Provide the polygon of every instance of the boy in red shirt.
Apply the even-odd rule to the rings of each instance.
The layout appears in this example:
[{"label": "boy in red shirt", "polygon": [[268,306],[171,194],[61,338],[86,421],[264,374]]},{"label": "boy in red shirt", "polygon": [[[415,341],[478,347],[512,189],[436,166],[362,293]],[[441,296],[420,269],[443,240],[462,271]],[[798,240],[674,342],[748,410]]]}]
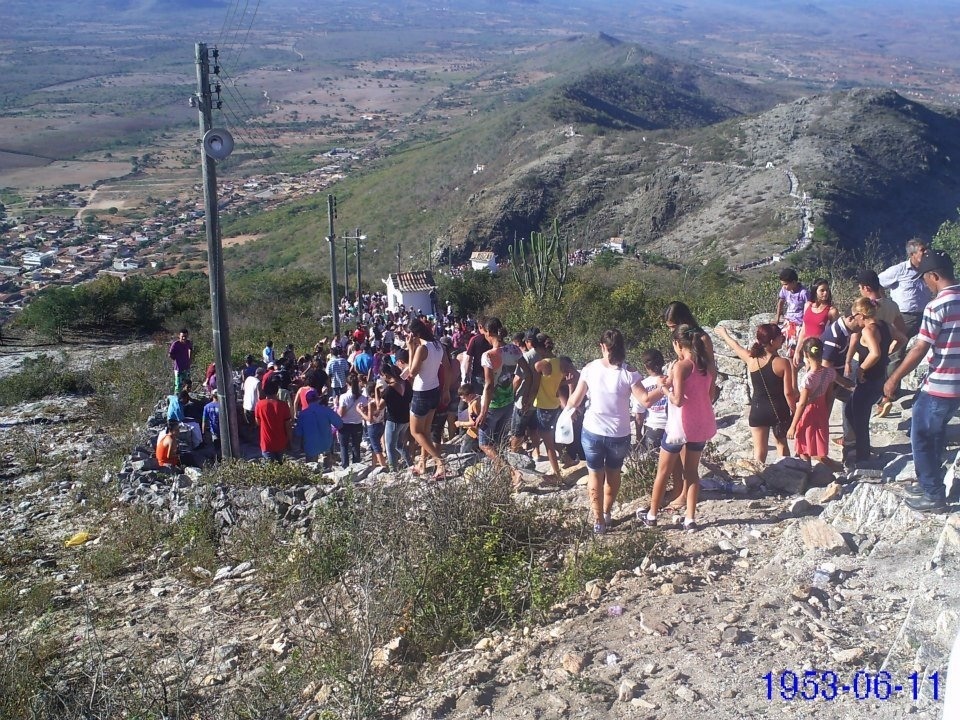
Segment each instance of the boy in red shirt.
[{"label": "boy in red shirt", "polygon": [[265,390],[265,396],[257,402],[254,411],[254,418],[260,429],[260,445],[263,458],[269,461],[282,462],[284,452],[288,447],[292,431],[292,419],[289,404],[278,399],[279,383],[277,379],[271,378]]}]

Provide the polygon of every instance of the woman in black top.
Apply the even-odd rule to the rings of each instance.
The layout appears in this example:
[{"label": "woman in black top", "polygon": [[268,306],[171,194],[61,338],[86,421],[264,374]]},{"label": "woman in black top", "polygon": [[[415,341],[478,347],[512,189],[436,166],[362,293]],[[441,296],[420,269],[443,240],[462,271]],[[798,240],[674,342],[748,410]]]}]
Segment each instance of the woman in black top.
[{"label": "woman in black top", "polygon": [[853,318],[862,321],[863,326],[858,335],[851,339],[851,344],[856,341],[854,356],[858,359],[857,384],[845,409],[845,415],[855,439],[855,459],[858,463],[871,460],[871,447],[869,425],[872,408],[882,396],[889,356],[894,339],[899,343],[905,340],[904,335],[876,317],[876,306],[869,298],[859,298],[852,304]]},{"label": "woman in black top", "polygon": [[726,328],[721,326],[716,329],[717,334],[747,366],[752,388],[749,418],[754,448],[754,459],[759,463],[766,463],[770,430],[774,430],[774,441],[780,457],[788,457],[790,452],[786,434],[793,417],[793,412],[799,395],[796,390],[792,365],[788,359],[780,356],[779,351],[786,339],[778,325],[770,323],[757,326],[756,339],[749,351],[741,346],[729,334]]},{"label": "woman in black top", "polygon": [[408,449],[410,406],[413,395],[412,387],[402,378],[394,365],[385,365],[381,371],[386,387],[382,394],[385,405],[386,424],[385,429],[385,439],[387,460],[391,469],[399,469],[401,456],[406,466],[412,466],[412,459]]}]

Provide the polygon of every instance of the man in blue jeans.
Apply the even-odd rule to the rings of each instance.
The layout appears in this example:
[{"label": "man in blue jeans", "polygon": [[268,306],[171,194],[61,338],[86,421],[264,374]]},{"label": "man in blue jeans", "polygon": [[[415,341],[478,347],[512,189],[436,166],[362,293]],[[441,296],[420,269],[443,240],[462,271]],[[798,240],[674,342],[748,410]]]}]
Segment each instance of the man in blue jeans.
[{"label": "man in blue jeans", "polygon": [[908,489],[907,505],[917,511],[939,513],[947,508],[944,482],[943,457],[946,441],[946,425],[960,407],[960,286],[956,281],[952,258],[941,250],[928,250],[917,266],[917,271],[935,297],[924,308],[917,343],[884,384],[884,397],[893,398],[902,378],[919,365],[926,355],[930,352],[929,372],[917,394],[912,410],[911,443],[918,484]]}]

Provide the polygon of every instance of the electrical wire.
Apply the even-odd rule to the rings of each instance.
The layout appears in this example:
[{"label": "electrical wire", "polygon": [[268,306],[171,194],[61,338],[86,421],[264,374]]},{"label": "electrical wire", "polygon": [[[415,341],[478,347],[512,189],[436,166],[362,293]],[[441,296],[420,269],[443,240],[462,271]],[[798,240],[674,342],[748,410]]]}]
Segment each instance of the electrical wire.
[{"label": "electrical wire", "polygon": [[230,21],[231,16],[234,15],[239,5],[240,0],[234,0],[233,5],[228,8],[227,13],[224,19],[216,44],[218,46],[223,44],[223,40],[225,33]]},{"label": "electrical wire", "polygon": [[248,43],[250,34],[259,9],[261,0],[257,0],[256,5],[254,8],[249,24],[247,28],[243,43],[240,46],[234,59],[234,64],[232,70],[237,69],[239,65],[240,58]]}]

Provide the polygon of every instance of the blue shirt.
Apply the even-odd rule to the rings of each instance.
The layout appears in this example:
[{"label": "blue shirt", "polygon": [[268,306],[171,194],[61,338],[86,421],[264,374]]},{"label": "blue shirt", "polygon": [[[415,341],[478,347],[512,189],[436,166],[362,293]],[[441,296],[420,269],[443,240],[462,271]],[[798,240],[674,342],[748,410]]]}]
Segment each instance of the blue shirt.
[{"label": "blue shirt", "polygon": [[182,406],[177,395],[168,395],[169,406],[168,404],[167,419],[169,420],[173,419],[179,422],[184,422],[185,418]]},{"label": "blue shirt", "polygon": [[210,402],[204,407],[203,414],[203,424],[209,428],[212,436],[216,440],[220,435],[220,409],[219,402]]},{"label": "blue shirt", "polygon": [[333,437],[332,427],[340,428],[343,424],[342,418],[328,406],[317,402],[312,402],[307,408],[300,413],[293,433],[302,439],[304,453],[309,457],[317,456],[325,453],[331,449]]},{"label": "blue shirt", "polygon": [[931,294],[923,281],[922,276],[918,274],[910,261],[907,260],[889,267],[878,275],[881,286],[890,291],[890,297],[897,305],[901,312],[912,313],[921,313],[931,298]]}]

